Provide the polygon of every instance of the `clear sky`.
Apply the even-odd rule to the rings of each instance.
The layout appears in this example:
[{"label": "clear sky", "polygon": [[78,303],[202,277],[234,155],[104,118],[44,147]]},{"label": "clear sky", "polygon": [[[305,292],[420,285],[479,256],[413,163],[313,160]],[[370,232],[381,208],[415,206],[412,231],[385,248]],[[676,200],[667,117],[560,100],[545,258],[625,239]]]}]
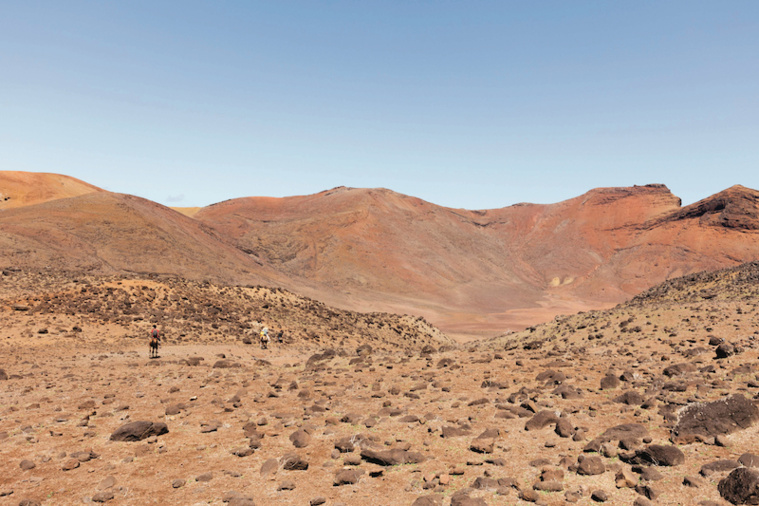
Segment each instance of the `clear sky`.
[{"label": "clear sky", "polygon": [[303,195],[339,186],[387,188],[441,205],[477,209],[502,207],[521,202],[551,203],[577,196],[594,187],[664,183],[687,204],[738,183],[759,190],[759,0],[726,0],[390,1],[251,1],[62,1],[6,0],[0,3],[0,169],[63,173],[113,191],[138,195],[170,206],[202,206],[234,197]]}]

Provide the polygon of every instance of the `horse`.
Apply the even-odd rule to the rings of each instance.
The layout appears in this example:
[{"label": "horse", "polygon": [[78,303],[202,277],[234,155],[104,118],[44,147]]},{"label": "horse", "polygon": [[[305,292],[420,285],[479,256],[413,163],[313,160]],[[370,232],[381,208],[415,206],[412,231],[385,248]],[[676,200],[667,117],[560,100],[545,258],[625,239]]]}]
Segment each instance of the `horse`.
[{"label": "horse", "polygon": [[149,343],[150,351],[150,358],[158,358],[158,350],[160,343],[160,341],[158,337],[152,336]]}]

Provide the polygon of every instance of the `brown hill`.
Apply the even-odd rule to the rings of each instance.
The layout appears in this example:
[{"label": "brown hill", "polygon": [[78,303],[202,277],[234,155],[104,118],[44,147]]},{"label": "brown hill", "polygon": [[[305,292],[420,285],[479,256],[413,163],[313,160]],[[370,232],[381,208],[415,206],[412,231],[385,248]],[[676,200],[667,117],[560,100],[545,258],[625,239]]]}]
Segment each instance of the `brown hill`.
[{"label": "brown hill", "polygon": [[258,282],[277,283],[277,274],[259,261],[229,244],[212,229],[159,204],[137,197],[107,192],[94,192],[75,197],[52,200],[44,203],[6,210],[0,214],[0,267],[77,271],[97,273],[144,273],[175,274],[186,278],[246,283]]},{"label": "brown hill", "polygon": [[757,191],[736,186],[686,208],[663,184],[638,187],[595,189],[579,197],[551,205],[522,204],[501,209],[473,211],[446,208],[386,190],[340,188],[305,197],[235,199],[204,208],[195,217],[237,241],[240,247],[265,259],[289,275],[304,276],[327,288],[309,294],[343,306],[366,309],[372,307],[424,315],[448,331],[463,333],[493,332],[497,329],[522,327],[560,314],[593,308],[609,307],[662,280],[692,272],[735,265],[759,257],[757,238]]},{"label": "brown hill", "polygon": [[58,174],[11,171],[0,171],[0,210],[26,206],[63,198],[67,198],[95,192],[101,192],[104,190],[74,178]]},{"label": "brown hill", "polygon": [[[127,339],[138,337],[142,343],[153,323],[160,327],[164,340],[172,343],[237,344],[258,344],[258,333],[264,325],[271,328],[273,338],[282,329],[284,343],[301,351],[323,346],[351,349],[364,345],[376,350],[420,349],[425,346],[451,345],[456,344],[422,318],[381,313],[360,313],[332,308],[318,301],[302,297],[282,289],[259,286],[234,286],[187,280],[181,277],[126,275],[98,276],[80,273],[52,272],[31,272],[20,269],[5,269],[0,276],[4,285],[0,300],[0,312],[7,312],[5,320],[44,321],[65,335],[74,326],[89,333],[96,332]],[[34,337],[24,332],[21,339]]]},{"label": "brown hill", "polygon": [[596,189],[578,197],[550,205],[521,204],[501,209],[474,211],[447,208],[387,190],[338,188],[313,195],[284,198],[246,198],[227,201],[185,214],[137,197],[106,192],[64,176],[34,174],[2,173],[0,188],[18,206],[0,213],[0,268],[51,269],[109,274],[120,273],[166,274],[232,284],[266,284],[285,288],[332,305],[352,310],[417,314],[425,317],[448,332],[460,336],[480,336],[531,325],[561,314],[612,306],[663,280],[693,272],[727,267],[759,258],[759,192],[736,186],[686,208],[664,185]]}]

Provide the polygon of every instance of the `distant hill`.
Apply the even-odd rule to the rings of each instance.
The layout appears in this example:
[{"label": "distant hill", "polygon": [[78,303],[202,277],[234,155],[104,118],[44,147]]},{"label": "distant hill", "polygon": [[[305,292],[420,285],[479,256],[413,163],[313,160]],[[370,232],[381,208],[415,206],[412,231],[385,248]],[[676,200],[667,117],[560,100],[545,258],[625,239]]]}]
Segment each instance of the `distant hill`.
[{"label": "distant hill", "polygon": [[663,185],[595,189],[573,199],[549,205],[525,204],[480,211],[447,208],[384,189],[337,188],[312,195],[283,198],[250,197],[230,200],[199,209],[174,210],[137,197],[107,192],[68,177],[45,174],[0,173],[0,192],[15,205],[0,212],[0,266],[99,273],[165,274],[229,284],[264,284],[282,287],[340,308],[421,315],[453,336],[482,336],[525,327],[564,314],[612,306],[664,280],[700,271],[720,269],[759,259],[759,192],[737,185],[687,207]]},{"label": "distant hill", "polygon": [[491,332],[499,328],[519,328],[564,313],[613,305],[665,279],[697,271],[722,268],[759,258],[758,212],[759,192],[737,186],[685,208],[663,184],[636,187],[594,189],[579,197],[551,205],[521,204],[501,209],[474,211],[446,208],[387,190],[338,188],[314,195],[281,199],[247,198],[226,201],[200,210],[195,217],[236,241],[242,248],[270,262],[272,266],[290,275],[306,276],[323,287],[320,296],[336,304],[347,304],[364,309],[378,305],[385,310],[400,311],[404,308],[423,314],[449,332]]},{"label": "distant hill", "polygon": [[263,265],[259,260],[242,252],[211,228],[156,203],[134,196],[105,192],[96,192],[7,210],[0,213],[0,266],[30,269],[61,270],[94,273],[176,274],[191,279],[204,279],[222,282],[257,282],[278,283],[277,274]]},{"label": "distant hill", "polygon": [[0,210],[8,209],[41,203],[53,200],[104,191],[99,188],[74,178],[58,174],[22,172],[18,171],[0,171]]}]

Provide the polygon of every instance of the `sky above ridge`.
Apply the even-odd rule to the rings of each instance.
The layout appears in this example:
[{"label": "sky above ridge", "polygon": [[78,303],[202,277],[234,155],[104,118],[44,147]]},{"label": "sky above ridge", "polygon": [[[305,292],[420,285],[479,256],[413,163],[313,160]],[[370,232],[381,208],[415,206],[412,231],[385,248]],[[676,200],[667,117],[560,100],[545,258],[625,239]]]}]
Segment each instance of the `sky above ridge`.
[{"label": "sky above ridge", "polygon": [[577,196],[593,188],[664,183],[688,204],[738,183],[759,190],[759,3],[753,0],[709,1],[366,1],[56,1],[11,0],[0,3],[0,170],[64,173],[111,191],[137,195],[171,206],[203,206],[234,197],[304,195],[339,186],[387,188],[444,206],[477,209],[504,207],[521,202],[552,203]]}]

